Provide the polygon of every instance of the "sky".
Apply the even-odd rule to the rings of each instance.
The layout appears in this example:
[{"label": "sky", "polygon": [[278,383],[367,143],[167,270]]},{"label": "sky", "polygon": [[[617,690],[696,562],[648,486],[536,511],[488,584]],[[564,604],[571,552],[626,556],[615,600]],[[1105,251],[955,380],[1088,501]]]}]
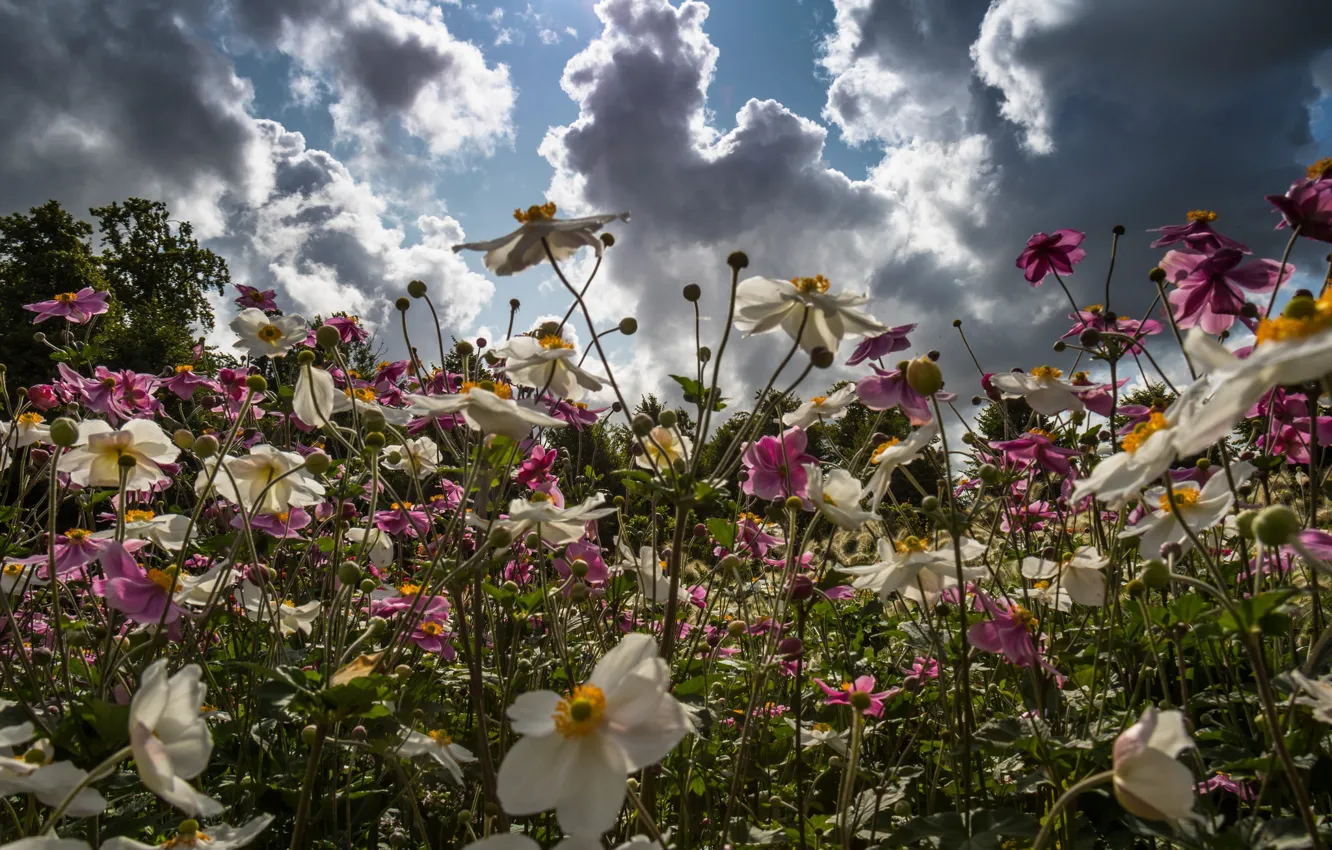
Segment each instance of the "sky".
[{"label": "sky", "polygon": [[[1120,314],[1141,315],[1155,295],[1145,273],[1161,259],[1147,229],[1181,221],[1189,208],[1214,209],[1220,230],[1251,245],[1257,257],[1279,257],[1286,242],[1263,195],[1282,192],[1313,161],[1332,154],[1332,28],[1315,25],[1311,0],[1215,0],[1205,6],[1176,0],[560,0],[0,0],[0,214],[57,199],[76,212],[134,195],[164,200],[228,261],[235,281],[278,290],[282,309],[311,317],[349,310],[378,330],[390,354],[405,351],[391,304],[415,277],[428,282],[448,339],[502,336],[513,297],[521,301],[520,332],[569,306],[548,265],[500,279],[451,246],[512,230],[512,210],[553,199],[564,215],[629,211],[588,298],[599,331],[636,316],[639,334],[606,339],[617,379],[630,396],[653,391],[674,399],[667,375],[693,372],[693,312],[679,294],[686,283],[700,283],[703,343],[714,345],[724,322],[731,250],[747,251],[751,273],[782,278],[825,274],[837,289],[871,294],[870,312],[887,325],[915,323],[914,350],[940,349],[949,388],[965,398],[979,390],[979,377],[951,324],[958,317],[987,372],[1068,363],[1049,346],[1069,326],[1067,302],[1056,287],[1028,287],[1013,263],[1030,234],[1067,227],[1085,231],[1088,257],[1068,282],[1078,303],[1103,302],[1112,226],[1124,224],[1110,303]],[[787,346],[771,334],[736,345],[723,373],[729,396],[762,386]],[[1321,279],[1327,246],[1303,240],[1291,256],[1304,286]],[[859,372],[839,366],[807,380],[802,396]],[[434,340],[433,327],[419,307],[408,313],[413,341]],[[227,297],[216,304],[222,327],[235,309]],[[590,268],[584,257],[567,270],[576,283]]]}]

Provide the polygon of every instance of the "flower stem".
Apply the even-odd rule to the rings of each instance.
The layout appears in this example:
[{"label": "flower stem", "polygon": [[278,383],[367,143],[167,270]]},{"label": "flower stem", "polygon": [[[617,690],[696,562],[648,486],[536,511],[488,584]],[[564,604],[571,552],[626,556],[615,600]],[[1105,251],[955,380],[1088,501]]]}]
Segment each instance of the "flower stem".
[{"label": "flower stem", "polygon": [[1091,776],[1077,783],[1064,792],[1056,801],[1052,807],[1036,839],[1033,850],[1042,850],[1050,841],[1054,833],[1054,825],[1059,814],[1081,793],[1091,788],[1112,780],[1114,774],[1112,769]]}]

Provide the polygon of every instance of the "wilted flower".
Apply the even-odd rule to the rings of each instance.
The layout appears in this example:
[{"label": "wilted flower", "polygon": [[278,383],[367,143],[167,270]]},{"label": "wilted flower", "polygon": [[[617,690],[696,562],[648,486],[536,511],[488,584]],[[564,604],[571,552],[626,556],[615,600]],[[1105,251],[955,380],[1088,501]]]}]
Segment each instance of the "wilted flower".
[{"label": "wilted flower", "polygon": [[453,251],[472,250],[485,251],[484,262],[487,269],[500,276],[508,276],[538,264],[547,260],[545,241],[556,262],[568,259],[584,246],[593,248],[599,258],[604,252],[604,244],[594,234],[606,224],[616,220],[629,221],[629,213],[605,214],[566,220],[555,218],[556,204],[549,203],[515,211],[514,218],[521,224],[518,229],[505,236],[489,241],[459,244],[453,247]]}]

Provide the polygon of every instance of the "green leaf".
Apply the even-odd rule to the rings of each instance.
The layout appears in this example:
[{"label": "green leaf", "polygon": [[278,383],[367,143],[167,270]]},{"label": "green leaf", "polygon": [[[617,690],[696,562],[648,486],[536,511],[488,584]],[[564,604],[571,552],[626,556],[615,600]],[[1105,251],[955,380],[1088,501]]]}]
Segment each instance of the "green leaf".
[{"label": "green leaf", "polygon": [[729,550],[734,549],[737,526],[728,520],[720,518],[707,519],[705,524],[710,534],[723,547]]},{"label": "green leaf", "polygon": [[[688,403],[699,404],[701,399],[707,394],[707,388],[697,380],[678,375],[669,376],[680,385],[683,391],[683,398]],[[712,410],[719,411],[727,406],[718,393],[714,390],[712,396]]]}]

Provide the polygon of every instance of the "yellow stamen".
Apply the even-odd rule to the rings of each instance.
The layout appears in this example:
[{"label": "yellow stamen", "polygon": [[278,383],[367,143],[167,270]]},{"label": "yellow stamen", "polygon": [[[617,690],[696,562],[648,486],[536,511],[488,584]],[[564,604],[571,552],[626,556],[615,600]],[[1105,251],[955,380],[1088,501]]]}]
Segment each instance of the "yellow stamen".
[{"label": "yellow stamen", "polygon": [[65,530],[64,535],[68,541],[75,544],[82,543],[92,536],[92,532],[90,530],[79,528]]},{"label": "yellow stamen", "polygon": [[1034,633],[1039,625],[1039,619],[1034,616],[1030,611],[1020,606],[1013,606],[1010,612],[1010,616],[1013,622],[1024,627],[1028,633]]},{"label": "yellow stamen", "polygon": [[900,444],[900,438],[894,437],[879,444],[874,450],[871,457],[871,463],[876,465],[880,463],[882,456],[887,450]]},{"label": "yellow stamen", "polygon": [[539,206],[535,205],[531,206],[526,210],[516,209],[513,214],[514,219],[523,224],[554,219],[557,208],[554,202],[548,202]]},{"label": "yellow stamen", "polygon": [[70,304],[75,302],[77,298],[77,294],[72,292],[65,293],[62,293],[55,295],[53,300],[62,304]]},{"label": "yellow stamen", "polygon": [[927,540],[914,536],[908,536],[902,540],[895,542],[895,549],[900,554],[905,554],[915,552],[923,552],[928,551],[929,545]]},{"label": "yellow stamen", "polygon": [[825,723],[820,722],[813,724],[812,731],[823,733],[826,733],[832,731],[832,725]]},{"label": "yellow stamen", "polygon": [[1162,495],[1159,500],[1159,508],[1166,513],[1172,513],[1176,507],[1191,507],[1197,504],[1200,498],[1200,490],[1191,488],[1175,490],[1173,503],[1169,494]]},{"label": "yellow stamen", "polygon": [[1101,304],[1093,304],[1085,307],[1083,311],[1094,315],[1098,315],[1104,310],[1104,306]]},{"label": "yellow stamen", "polygon": [[165,592],[169,594],[173,593],[181,586],[175,570],[163,570],[154,568],[147,571],[147,578]]},{"label": "yellow stamen", "polygon": [[1050,586],[1050,582],[1045,580],[1034,582],[1034,589],[1039,590],[1047,590]]},{"label": "yellow stamen", "polygon": [[422,633],[433,636],[437,636],[443,633],[443,626],[436,622],[425,622],[420,624],[419,628]]},{"label": "yellow stamen", "polygon": [[143,509],[132,509],[125,512],[125,522],[146,522],[154,519],[156,515],[154,511]]},{"label": "yellow stamen", "polygon": [[405,583],[398,586],[397,590],[400,596],[406,597],[419,595],[422,591],[422,586],[414,583]]},{"label": "yellow stamen", "polygon": [[1332,157],[1327,157],[1309,166],[1307,170],[1307,177],[1312,180],[1317,180],[1327,176],[1332,170]]},{"label": "yellow stamen", "polygon": [[474,389],[481,389],[489,391],[501,398],[506,399],[512,399],[512,387],[508,383],[485,381],[480,383],[468,381],[461,385],[460,392],[465,394]]},{"label": "yellow stamen", "polygon": [[281,523],[285,525],[289,523],[290,519],[290,512],[282,512],[275,514],[275,518]]},{"label": "yellow stamen", "polygon": [[414,503],[408,502],[401,503],[395,502],[391,506],[391,510],[410,510],[414,507]]},{"label": "yellow stamen", "polygon": [[1049,379],[1053,380],[1062,377],[1063,373],[1059,368],[1048,366],[1039,366],[1032,369],[1029,374],[1033,377],[1042,380]]},{"label": "yellow stamen", "polygon": [[1261,319],[1255,333],[1258,345],[1304,339],[1315,334],[1332,328],[1332,293],[1321,295],[1316,301],[1306,297],[1294,297],[1278,317]]},{"label": "yellow stamen", "polygon": [[542,348],[549,350],[552,349],[574,349],[573,343],[567,341],[558,335],[553,334],[540,337],[539,342]]},{"label": "yellow stamen", "polygon": [[1071,377],[1071,383],[1078,385],[1087,385],[1091,383],[1088,371],[1077,371]]},{"label": "yellow stamen", "polygon": [[832,506],[837,508],[837,502],[830,496],[825,492],[822,497],[823,504],[824,503]]},{"label": "yellow stamen", "polygon": [[24,571],[24,565],[18,563],[10,562],[3,565],[3,572],[5,576],[16,577],[22,575]]},{"label": "yellow stamen", "polygon": [[1033,429],[1029,429],[1026,433],[1029,435],[1042,437],[1053,442],[1057,439],[1056,435],[1044,429],[1035,428]]},{"label": "yellow stamen", "polygon": [[426,733],[439,747],[446,747],[452,744],[453,740],[451,736],[445,730],[439,729],[431,730]]},{"label": "yellow stamen", "polygon": [[21,424],[31,426],[39,425],[43,423],[43,416],[39,413],[29,411],[19,415],[16,420]]},{"label": "yellow stamen", "polygon": [[1192,222],[1199,222],[1210,223],[1216,221],[1219,216],[1214,211],[1202,209],[1196,209],[1188,212],[1186,216],[1187,221]]},{"label": "yellow stamen", "polygon": [[529,502],[539,503],[543,503],[552,501],[552,498],[550,494],[542,491],[536,491],[529,498]]},{"label": "yellow stamen", "polygon": [[282,338],[283,334],[282,330],[275,325],[271,324],[266,324],[259,328],[256,334],[257,338],[272,345],[276,345]]},{"label": "yellow stamen", "polygon": [[829,280],[820,274],[813,277],[797,277],[790,279],[790,283],[799,291],[803,294],[823,293],[827,292],[831,285]]},{"label": "yellow stamen", "polygon": [[828,397],[824,395],[818,395],[820,396],[815,396],[810,399],[810,403],[816,406],[821,406],[825,401],[826,403]]},{"label": "yellow stamen", "polygon": [[1130,453],[1136,452],[1147,440],[1152,434],[1171,427],[1163,414],[1158,412],[1153,412],[1148,421],[1137,424],[1129,434],[1124,437],[1121,443],[1124,450]]},{"label": "yellow stamen", "polygon": [[582,738],[595,731],[601,726],[606,706],[605,696],[600,688],[590,683],[576,686],[571,694],[559,702],[553,717],[557,731],[567,739],[577,739]]},{"label": "yellow stamen", "polygon": [[194,371],[194,366],[190,364],[175,365],[174,370],[176,374],[191,373]]}]

